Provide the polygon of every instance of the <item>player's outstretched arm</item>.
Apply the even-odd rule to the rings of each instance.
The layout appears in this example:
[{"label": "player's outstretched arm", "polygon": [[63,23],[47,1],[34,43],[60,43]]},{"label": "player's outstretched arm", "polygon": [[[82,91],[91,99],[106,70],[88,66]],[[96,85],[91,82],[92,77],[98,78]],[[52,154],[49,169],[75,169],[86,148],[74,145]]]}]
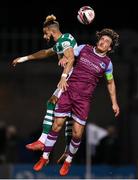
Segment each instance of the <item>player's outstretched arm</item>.
[{"label": "player's outstretched arm", "polygon": [[48,57],[56,54],[53,50],[53,48],[52,48],[45,50],[41,50],[37,52],[30,55],[29,55],[22,57],[17,58],[12,61],[12,65],[15,66],[19,63],[21,63],[32,60],[37,60],[41,59],[46,58]]},{"label": "player's outstretched arm", "polygon": [[107,84],[108,92],[109,92],[112,104],[112,108],[115,114],[115,118],[116,117],[119,115],[120,111],[120,109],[117,102],[116,93],[116,89],[114,79],[110,79],[112,80],[108,80]]}]

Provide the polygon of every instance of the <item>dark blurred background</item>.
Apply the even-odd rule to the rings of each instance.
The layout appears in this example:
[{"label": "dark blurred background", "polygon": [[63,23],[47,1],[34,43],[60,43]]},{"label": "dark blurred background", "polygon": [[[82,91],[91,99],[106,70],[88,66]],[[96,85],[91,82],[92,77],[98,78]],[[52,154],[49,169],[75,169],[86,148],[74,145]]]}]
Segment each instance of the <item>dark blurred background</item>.
[{"label": "dark blurred background", "polygon": [[[97,88],[90,113],[88,122],[92,122],[106,129],[111,126],[116,127],[115,152],[111,151],[116,158],[112,159],[112,164],[124,165],[129,164],[137,164],[138,158],[138,112],[137,108],[138,96],[138,34],[137,17],[138,19],[137,7],[134,3],[103,0],[105,1],[98,0],[94,1],[90,0],[63,1],[33,0],[12,1],[8,0],[4,0],[0,6],[0,147],[2,147],[0,151],[1,162],[20,163],[35,162],[38,154],[27,152],[24,146],[27,143],[37,139],[41,133],[43,118],[45,114],[46,102],[56,88],[62,69],[57,66],[57,60],[55,57],[33,62],[28,62],[20,64],[15,68],[11,67],[12,60],[17,57],[24,56],[48,47],[43,38],[42,26],[46,16],[50,14],[54,14],[59,22],[63,33],[68,32],[75,37],[79,44],[88,43],[95,44],[95,32],[104,28],[111,28],[118,32],[120,36],[120,46],[116,52],[111,56],[114,67],[114,76],[117,88],[117,96],[121,111],[120,117],[115,120],[112,110],[104,79],[101,81]],[[94,22],[90,25],[81,25],[76,18],[79,7],[86,5],[92,6],[95,11],[96,16]],[[84,134],[83,142],[76,158],[75,163],[85,163],[85,144],[86,140]],[[61,148],[57,147],[57,153],[55,153],[53,159],[57,157],[64,149],[64,139],[59,143]]]}]

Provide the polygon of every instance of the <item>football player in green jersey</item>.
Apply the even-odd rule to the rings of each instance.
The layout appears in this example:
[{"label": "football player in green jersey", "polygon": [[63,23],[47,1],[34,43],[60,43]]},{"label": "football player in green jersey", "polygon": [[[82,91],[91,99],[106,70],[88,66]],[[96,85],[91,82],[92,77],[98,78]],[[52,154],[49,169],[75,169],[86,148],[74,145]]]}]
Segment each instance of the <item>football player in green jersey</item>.
[{"label": "football player in green jersey", "polygon": [[[60,29],[59,24],[56,20],[56,17],[53,15],[49,15],[51,16],[47,16],[43,26],[44,39],[45,39],[48,43],[52,37],[55,42],[56,42],[54,46],[52,48],[41,50],[33,54],[22,57],[17,58],[12,62],[13,66],[16,66],[17,64],[32,60],[37,60],[58,54],[58,59],[62,58],[64,55],[64,61],[59,61],[58,64],[64,66],[64,69],[60,80],[57,87],[58,87],[47,103],[47,109],[46,114],[44,118],[43,125],[43,130],[41,135],[38,140],[32,143],[26,145],[26,148],[30,150],[43,150],[45,141],[47,137],[47,135],[51,129],[53,122],[53,117],[55,106],[55,105],[63,90],[66,90],[66,81],[68,77],[66,77],[67,74],[71,74],[72,69],[71,68],[74,61],[74,55],[73,48],[77,47],[77,43],[76,41],[72,35],[68,33],[64,34],[61,33]],[[58,162],[63,158],[63,160],[66,155],[66,151],[70,142],[70,141],[72,134],[72,120],[69,118],[66,122],[65,134],[66,140],[66,148],[64,153],[61,157]],[[64,65],[68,62],[68,66]]]}]

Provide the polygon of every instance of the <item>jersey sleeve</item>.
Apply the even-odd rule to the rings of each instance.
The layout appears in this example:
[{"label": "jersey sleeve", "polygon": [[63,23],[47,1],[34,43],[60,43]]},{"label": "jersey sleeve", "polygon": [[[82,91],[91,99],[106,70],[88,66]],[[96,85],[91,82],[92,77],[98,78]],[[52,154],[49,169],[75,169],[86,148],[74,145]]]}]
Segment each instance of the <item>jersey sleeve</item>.
[{"label": "jersey sleeve", "polygon": [[62,45],[63,51],[63,53],[66,49],[71,48],[72,48],[71,43],[72,42],[65,40],[67,41],[62,42],[61,47]]},{"label": "jersey sleeve", "polygon": [[69,48],[73,48],[70,41],[68,40],[66,40],[62,42],[57,42],[53,47],[53,51],[57,53],[58,55],[60,53],[64,53],[65,50]]},{"label": "jersey sleeve", "polygon": [[85,45],[80,45],[74,48],[74,54],[76,57],[79,56],[80,53],[82,49],[83,49]]},{"label": "jersey sleeve", "polygon": [[77,46],[77,42],[76,41],[72,35],[68,33],[64,34],[62,34],[59,38],[56,43],[53,47],[53,51],[54,51],[58,54],[63,54],[65,50],[67,50],[69,48],[75,48],[73,47]]},{"label": "jersey sleeve", "polygon": [[[53,47],[53,51],[58,54],[58,52],[61,48],[59,44],[60,43],[56,43]],[[59,48],[60,48],[60,49],[59,50]]]},{"label": "jersey sleeve", "polygon": [[111,60],[105,72],[105,76],[107,80],[109,80],[113,79],[113,66]]}]

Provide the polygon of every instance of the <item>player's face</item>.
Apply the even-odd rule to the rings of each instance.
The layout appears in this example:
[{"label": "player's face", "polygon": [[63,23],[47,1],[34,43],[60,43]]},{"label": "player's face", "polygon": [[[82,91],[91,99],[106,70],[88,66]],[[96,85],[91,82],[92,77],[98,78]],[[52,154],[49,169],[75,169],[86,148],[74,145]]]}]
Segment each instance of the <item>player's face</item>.
[{"label": "player's face", "polygon": [[52,34],[50,30],[48,30],[50,29],[46,27],[44,28],[43,29],[43,37],[47,42],[51,42],[50,41],[52,37]]},{"label": "player's face", "polygon": [[102,53],[104,53],[105,51],[105,53],[111,50],[111,48],[112,40],[109,36],[105,35],[101,37],[97,43],[97,50]]}]

